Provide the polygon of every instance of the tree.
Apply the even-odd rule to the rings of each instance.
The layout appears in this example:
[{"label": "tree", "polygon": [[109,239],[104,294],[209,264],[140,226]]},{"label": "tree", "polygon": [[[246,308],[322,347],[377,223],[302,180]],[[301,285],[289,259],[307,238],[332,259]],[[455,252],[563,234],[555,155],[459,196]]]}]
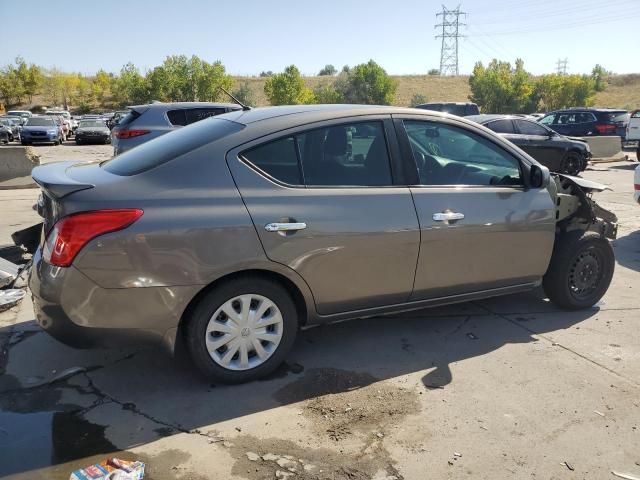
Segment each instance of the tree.
[{"label": "tree", "polygon": [[245,81],[239,85],[239,87],[232,92],[233,96],[237,98],[241,102],[246,105],[250,106],[255,104],[255,97],[253,92],[250,86],[248,81]]},{"label": "tree", "polygon": [[268,71],[262,71],[259,76],[262,77],[270,77],[274,75],[274,73],[270,70]]},{"label": "tree", "polygon": [[337,72],[336,68],[331,64],[327,64],[324,68],[320,70],[321,71],[317,74],[320,76],[332,76],[336,74]]},{"label": "tree", "polygon": [[414,107],[418,105],[423,104],[428,102],[428,98],[425,95],[418,93],[412,96],[409,107]]},{"label": "tree", "polygon": [[534,83],[532,77],[524,68],[524,62],[519,58],[514,69],[509,62],[500,61],[494,59],[485,67],[481,62],[477,62],[469,81],[472,94],[469,99],[478,104],[485,113],[527,113],[536,110],[536,102],[532,102],[534,90]]},{"label": "tree", "polygon": [[391,78],[382,67],[371,59],[368,63],[357,65],[341,73],[336,81],[336,88],[346,103],[363,104],[376,104],[389,105],[394,101],[397,88],[397,81]]},{"label": "tree", "polygon": [[544,109],[548,111],[575,106],[589,106],[593,105],[595,92],[595,81],[590,77],[586,75],[565,75],[551,74],[540,77],[536,85],[536,95]]},{"label": "tree", "polygon": [[604,91],[606,87],[608,79],[609,73],[605,68],[598,64],[596,64],[592,71],[591,76],[594,82],[594,88],[596,92]]},{"label": "tree", "polygon": [[114,95],[116,101],[120,106],[124,106],[145,103],[150,100],[148,84],[146,78],[142,76],[137,68],[133,63],[129,62],[121,68],[120,74],[115,83]]},{"label": "tree", "polygon": [[314,94],[316,102],[320,104],[335,104],[342,103],[343,101],[342,95],[336,90],[335,86],[330,83],[326,83],[317,86],[314,90]]},{"label": "tree", "polygon": [[285,69],[283,73],[276,74],[266,80],[264,87],[264,92],[272,105],[285,105],[314,103],[315,99],[312,91],[306,86],[298,68],[294,65],[290,65]]},{"label": "tree", "polygon": [[[102,69],[96,73],[96,75],[90,85],[91,94],[95,100],[100,104],[104,104],[106,99],[111,95],[112,77],[105,71]],[[84,88],[84,84],[82,87]]]},{"label": "tree", "polygon": [[432,76],[436,76],[440,75],[440,70],[435,68],[428,70],[428,75]]}]

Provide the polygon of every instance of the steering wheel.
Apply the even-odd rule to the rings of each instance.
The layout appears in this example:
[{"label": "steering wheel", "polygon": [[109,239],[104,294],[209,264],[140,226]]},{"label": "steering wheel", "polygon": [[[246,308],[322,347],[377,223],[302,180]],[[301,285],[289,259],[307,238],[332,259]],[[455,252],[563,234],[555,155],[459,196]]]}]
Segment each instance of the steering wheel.
[{"label": "steering wheel", "polygon": [[418,171],[420,178],[421,182],[426,184],[430,183],[434,183],[438,177],[440,172],[443,168],[439,162],[434,158],[430,155],[426,154],[422,152],[418,152]]},{"label": "steering wheel", "polygon": [[440,148],[438,144],[432,142],[428,142],[427,145],[427,150],[428,148],[430,154],[433,155],[438,156],[442,156],[442,153]]}]

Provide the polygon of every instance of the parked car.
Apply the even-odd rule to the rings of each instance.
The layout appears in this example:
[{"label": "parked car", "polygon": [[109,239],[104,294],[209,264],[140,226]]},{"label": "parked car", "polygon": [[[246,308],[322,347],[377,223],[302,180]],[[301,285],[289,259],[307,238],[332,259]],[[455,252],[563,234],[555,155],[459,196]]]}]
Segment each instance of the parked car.
[{"label": "parked car", "polygon": [[61,143],[67,140],[68,132],[68,126],[64,121],[63,117],[62,117],[58,115],[46,115],[51,118],[52,118],[57,125],[58,126],[61,138]]},{"label": "parked car", "polygon": [[58,110],[50,110],[45,113],[45,115],[50,116],[56,116],[61,118],[63,123],[64,138],[65,140],[71,137],[73,133],[73,127],[71,115],[68,111]]},{"label": "parked car", "polygon": [[32,112],[27,110],[12,110],[5,113],[9,116],[14,116],[22,118],[21,125],[25,124],[27,119],[33,116]]},{"label": "parked car", "polygon": [[619,136],[624,140],[626,133],[626,126],[629,119],[627,110],[588,108],[571,108],[547,113],[539,122],[544,125],[563,135],[574,136],[593,136],[602,135]]},{"label": "parked car", "polygon": [[56,118],[44,116],[33,116],[28,119],[21,132],[21,141],[22,145],[28,145],[36,143],[51,143],[55,145],[62,144],[63,140],[62,131],[60,125],[56,122]]},{"label": "parked car", "polygon": [[0,123],[9,129],[9,141],[12,142],[15,140],[19,140],[21,127],[20,120],[16,117],[0,117]]},{"label": "parked car", "polygon": [[630,113],[630,119],[627,128],[626,141],[629,143],[636,142],[636,153],[637,161],[640,161],[640,110],[636,110]]},{"label": "parked car", "polygon": [[8,144],[10,142],[10,138],[11,132],[10,128],[3,124],[0,124],[0,143],[4,144]]},{"label": "parked car", "polygon": [[[592,307],[606,292],[614,270],[615,258],[607,238],[616,238],[616,216],[595,205],[590,195],[607,187],[580,178],[553,174],[507,140],[478,124],[457,117],[413,109],[369,106],[298,105],[233,112],[207,119],[162,136],[103,163],[58,162],[36,167],[31,174],[42,190],[37,209],[44,219],[44,242],[34,254],[29,283],[39,324],[54,337],[76,346],[154,338],[173,350],[184,344],[200,370],[215,381],[241,382],[267,375],[281,363],[292,346],[299,326],[377,315],[530,290],[542,285],[550,300],[565,309]],[[360,126],[361,137],[352,137],[352,159],[348,159],[348,131]]]},{"label": "parked car", "polygon": [[209,117],[241,109],[239,105],[235,104],[196,102],[157,103],[129,107],[129,113],[118,122],[112,129],[112,142],[114,149],[114,156],[118,155],[148,141],[185,126],[199,121]]},{"label": "parked car", "polygon": [[430,110],[448,113],[460,116],[478,115],[480,113],[477,104],[473,103],[455,102],[433,102],[417,105],[415,108]]},{"label": "parked car", "polygon": [[519,147],[553,172],[565,173],[571,175],[577,175],[586,168],[588,161],[591,157],[589,145],[583,140],[566,137],[535,121],[520,117],[505,115],[478,115],[465,118],[481,124],[499,134]]},{"label": "parked car", "polygon": [[81,120],[77,129],[75,139],[77,145],[88,143],[99,143],[106,144],[110,143],[111,133],[110,129],[106,125],[104,121],[100,120]]},{"label": "parked car", "polygon": [[639,166],[635,168],[634,179],[634,198],[636,202],[640,203],[640,166]]}]

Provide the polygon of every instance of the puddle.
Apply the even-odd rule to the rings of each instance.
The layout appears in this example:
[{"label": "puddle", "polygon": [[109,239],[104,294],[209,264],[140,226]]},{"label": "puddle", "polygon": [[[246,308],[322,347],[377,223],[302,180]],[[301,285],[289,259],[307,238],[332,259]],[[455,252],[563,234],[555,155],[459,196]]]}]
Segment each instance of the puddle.
[{"label": "puddle", "polygon": [[117,451],[116,447],[104,437],[105,427],[91,423],[75,414],[64,412],[52,412],[18,413],[0,412],[0,477],[7,475],[49,466],[99,454],[107,454]]}]

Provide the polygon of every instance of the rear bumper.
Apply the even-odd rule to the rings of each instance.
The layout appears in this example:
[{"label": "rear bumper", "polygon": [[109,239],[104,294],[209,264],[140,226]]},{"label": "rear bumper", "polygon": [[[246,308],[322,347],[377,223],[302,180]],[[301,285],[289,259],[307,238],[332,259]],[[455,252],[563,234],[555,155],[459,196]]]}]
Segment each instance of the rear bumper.
[{"label": "rear bumper", "polygon": [[33,258],[33,264],[29,277],[29,286],[32,293],[35,315],[40,327],[62,343],[77,348],[89,348],[97,346],[113,346],[155,344],[163,344],[173,350],[175,337],[182,313],[199,287],[147,287],[116,289],[106,289],[99,286],[74,267],[62,268],[49,265],[43,259],[39,248]]}]

